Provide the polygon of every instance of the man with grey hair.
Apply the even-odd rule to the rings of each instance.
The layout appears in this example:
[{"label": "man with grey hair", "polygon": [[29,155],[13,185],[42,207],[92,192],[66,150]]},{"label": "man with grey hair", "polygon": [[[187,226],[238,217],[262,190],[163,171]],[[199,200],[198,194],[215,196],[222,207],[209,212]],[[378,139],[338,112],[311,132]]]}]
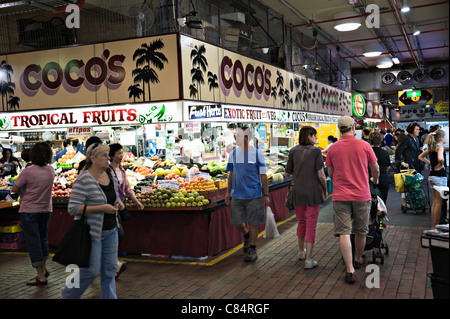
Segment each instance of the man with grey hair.
[{"label": "man with grey hair", "polygon": [[[379,169],[376,156],[370,144],[355,137],[355,122],[351,116],[341,116],[338,121],[338,127],[342,136],[327,153],[326,164],[329,176],[333,181],[333,193],[332,198],[333,202],[335,235],[339,236],[340,249],[346,266],[346,274],[345,279],[348,284],[356,283],[355,270],[364,267],[367,262],[365,259],[361,260],[365,245],[365,237],[368,232],[368,221],[371,204],[371,195],[369,185],[368,165],[372,172],[372,182],[378,185]],[[351,233],[355,234],[355,253],[352,257],[352,245],[350,237]]]}]

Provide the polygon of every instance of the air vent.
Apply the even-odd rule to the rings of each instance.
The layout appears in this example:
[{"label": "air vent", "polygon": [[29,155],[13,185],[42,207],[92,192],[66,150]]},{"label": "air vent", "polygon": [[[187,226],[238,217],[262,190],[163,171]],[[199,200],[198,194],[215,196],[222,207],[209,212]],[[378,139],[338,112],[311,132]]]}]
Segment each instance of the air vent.
[{"label": "air vent", "polygon": [[394,74],[390,72],[388,72],[383,74],[382,75],[382,82],[387,85],[392,84],[395,80],[396,78]]},{"label": "air vent", "polygon": [[419,69],[415,71],[413,75],[414,80],[418,82],[422,82],[427,76],[427,74],[424,69],[423,71]]},{"label": "air vent", "polygon": [[400,71],[397,76],[398,81],[402,84],[408,83],[411,79],[412,78],[411,74],[407,71]]},{"label": "air vent", "polygon": [[443,68],[435,68],[431,71],[430,76],[433,80],[438,80],[442,78],[444,76],[445,72]]}]

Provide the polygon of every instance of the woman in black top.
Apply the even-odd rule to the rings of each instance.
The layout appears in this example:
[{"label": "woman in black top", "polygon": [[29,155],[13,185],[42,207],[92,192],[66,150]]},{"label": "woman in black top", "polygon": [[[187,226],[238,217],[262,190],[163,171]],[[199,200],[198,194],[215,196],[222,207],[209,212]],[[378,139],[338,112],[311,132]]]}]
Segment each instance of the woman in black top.
[{"label": "woman in black top", "polygon": [[13,177],[17,175],[18,174],[17,169],[17,168],[21,169],[21,166],[18,159],[12,156],[12,152],[11,149],[4,148],[2,152],[3,157],[0,160],[0,164],[1,176],[9,176]]},{"label": "woman in black top", "polygon": [[379,180],[377,187],[381,194],[381,198],[386,206],[390,183],[390,177],[388,173],[388,169],[390,165],[390,159],[389,154],[386,150],[381,147],[383,141],[383,137],[381,135],[379,131],[372,131],[369,136],[369,144],[371,145],[374,152],[376,156],[380,171]]},{"label": "woman in black top", "polygon": [[[444,149],[443,145],[445,144],[446,139],[446,135],[444,131],[439,129],[429,134],[428,141],[428,146],[427,150],[420,154],[418,158],[430,166],[430,172],[428,181],[432,188],[433,196],[433,201],[431,209],[432,225],[433,230],[438,223],[441,211],[442,201],[440,194],[434,187],[437,186],[447,186],[447,176],[445,166],[446,159],[445,157],[445,153],[449,148]],[[429,160],[425,157],[429,155]]]}]

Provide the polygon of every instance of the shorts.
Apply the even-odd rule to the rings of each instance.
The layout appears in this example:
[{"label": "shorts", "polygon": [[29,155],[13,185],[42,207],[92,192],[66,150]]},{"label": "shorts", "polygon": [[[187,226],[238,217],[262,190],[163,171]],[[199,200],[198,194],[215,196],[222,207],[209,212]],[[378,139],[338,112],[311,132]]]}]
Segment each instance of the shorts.
[{"label": "shorts", "polygon": [[428,178],[429,184],[432,186],[430,187],[437,186],[447,186],[447,177],[435,176],[429,176]]},{"label": "shorts", "polygon": [[369,215],[371,207],[371,201],[360,202],[344,201],[333,201],[334,215],[334,227],[335,235],[352,235],[350,234],[364,235],[365,236],[368,232],[368,227]]},{"label": "shorts", "polygon": [[230,216],[231,214],[231,224],[235,225],[239,224],[243,224],[248,222],[248,224],[253,226],[260,225],[265,223],[265,213],[262,201],[262,198],[256,198],[248,200],[244,199],[240,199],[232,198],[231,201]]}]

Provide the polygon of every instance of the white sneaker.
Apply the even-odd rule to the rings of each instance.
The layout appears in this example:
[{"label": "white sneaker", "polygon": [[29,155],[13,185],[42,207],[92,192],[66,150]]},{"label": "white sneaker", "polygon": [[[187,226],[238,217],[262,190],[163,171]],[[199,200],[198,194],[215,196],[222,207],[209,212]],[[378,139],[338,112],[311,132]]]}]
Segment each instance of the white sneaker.
[{"label": "white sneaker", "polygon": [[306,249],[304,249],[304,250],[298,253],[298,257],[300,260],[304,260],[306,257]]},{"label": "white sneaker", "polygon": [[311,269],[317,267],[318,265],[317,261],[312,260],[310,259],[311,260],[307,260],[306,259],[304,268],[307,269]]}]

